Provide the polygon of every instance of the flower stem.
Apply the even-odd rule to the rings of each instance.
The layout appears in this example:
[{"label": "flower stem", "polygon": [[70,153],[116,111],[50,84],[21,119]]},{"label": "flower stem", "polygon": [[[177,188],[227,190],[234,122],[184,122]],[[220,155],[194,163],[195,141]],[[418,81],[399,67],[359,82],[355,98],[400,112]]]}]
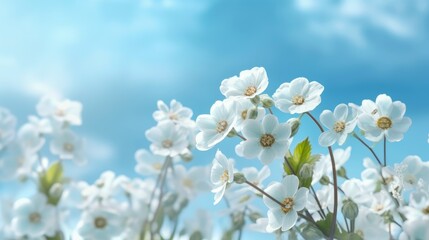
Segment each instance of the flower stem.
[{"label": "flower stem", "polygon": [[388,165],[387,164],[387,162],[386,157],[387,159],[386,154],[386,136],[384,136],[384,166]]},{"label": "flower stem", "polygon": [[366,147],[373,155],[380,165],[381,167],[382,165],[382,164],[379,158],[372,148],[360,138],[357,134],[353,132],[352,135],[354,137]]},{"label": "flower stem", "polygon": [[[335,239],[334,238],[334,237],[336,226],[337,218],[338,198],[338,193],[337,186],[338,188],[337,179],[337,174],[333,152],[332,147],[329,146],[328,149],[331,161],[332,172],[333,176],[334,194],[334,201],[333,218],[332,220],[329,238],[331,240]],[[325,132],[323,128],[317,120],[310,112],[306,112],[306,113],[315,123],[319,128],[322,133]]]}]

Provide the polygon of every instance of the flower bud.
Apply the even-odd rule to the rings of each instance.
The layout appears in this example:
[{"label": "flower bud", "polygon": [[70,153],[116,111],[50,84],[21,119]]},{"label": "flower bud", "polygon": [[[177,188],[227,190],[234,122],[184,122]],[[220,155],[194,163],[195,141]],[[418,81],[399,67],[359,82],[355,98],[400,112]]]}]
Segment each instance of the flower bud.
[{"label": "flower bud", "polygon": [[272,108],[270,107],[274,106],[274,101],[266,94],[264,94],[260,96],[260,100],[262,105],[262,107],[267,108]]},{"label": "flower bud", "polygon": [[350,220],[354,220],[358,216],[359,210],[358,205],[350,199],[347,199],[343,201],[343,205],[341,210],[344,217]]},{"label": "flower bud", "polygon": [[243,174],[241,173],[234,173],[234,182],[238,184],[242,184],[246,182],[247,180]]},{"label": "flower bud", "polygon": [[300,119],[296,118],[292,118],[288,120],[287,123],[288,124],[291,126],[291,134],[290,138],[291,137],[295,136],[298,132],[300,125]]},{"label": "flower bud", "polygon": [[337,171],[338,176],[342,177],[343,178],[347,179],[347,173],[345,168],[343,167],[342,167],[338,170]]},{"label": "flower bud", "polygon": [[57,198],[59,199],[61,196],[63,191],[63,187],[62,184],[58,183],[53,184],[50,188],[49,191],[49,193],[50,197]]},{"label": "flower bud", "polygon": [[320,182],[319,180],[320,184],[325,185],[329,185],[330,184],[330,180],[328,176],[324,175],[320,180]]},{"label": "flower bud", "polygon": [[257,95],[251,99],[251,101],[254,105],[258,105],[260,102],[260,97]]},{"label": "flower bud", "polygon": [[258,115],[258,110],[257,108],[253,108],[249,110],[248,113],[248,119],[256,119]]},{"label": "flower bud", "polygon": [[227,137],[235,137],[237,134],[236,130],[233,128],[231,130],[227,135]]},{"label": "flower bud", "polygon": [[310,179],[312,177],[313,173],[313,166],[311,164],[305,163],[301,168],[299,172],[299,175],[301,179]]},{"label": "flower bud", "polygon": [[192,161],[193,157],[192,152],[188,151],[185,153],[180,154],[181,159],[185,162],[189,162]]}]

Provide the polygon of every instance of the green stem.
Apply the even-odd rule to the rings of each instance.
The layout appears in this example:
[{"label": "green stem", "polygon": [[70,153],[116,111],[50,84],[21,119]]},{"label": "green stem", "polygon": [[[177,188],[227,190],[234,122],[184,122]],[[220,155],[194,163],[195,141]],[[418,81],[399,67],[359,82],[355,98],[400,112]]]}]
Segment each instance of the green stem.
[{"label": "green stem", "polygon": [[[337,174],[334,156],[333,153],[332,147],[329,146],[328,149],[330,157],[332,170],[333,177],[334,191],[334,202],[333,217],[331,225],[329,239],[332,240],[334,239],[335,232],[337,219],[338,199],[338,193],[337,186],[338,188],[337,179]],[[323,134],[324,130],[320,123],[317,120],[310,112],[306,112],[306,113],[314,122],[318,127]]]}]

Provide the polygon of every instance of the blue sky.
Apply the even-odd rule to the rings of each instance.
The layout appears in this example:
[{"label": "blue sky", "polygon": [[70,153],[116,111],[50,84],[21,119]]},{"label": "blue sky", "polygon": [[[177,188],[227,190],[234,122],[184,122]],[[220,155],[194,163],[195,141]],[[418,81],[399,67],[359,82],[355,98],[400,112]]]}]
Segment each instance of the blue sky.
[{"label": "blue sky", "polygon": [[[54,93],[83,102],[83,125],[78,131],[85,137],[92,151],[89,155],[89,164],[83,168],[71,168],[69,175],[92,181],[104,170],[111,169],[123,174],[133,174],[135,149],[148,146],[143,133],[155,123],[151,117],[158,99],[169,101],[174,98],[193,109],[195,115],[207,113],[213,101],[223,98],[218,89],[222,80],[254,66],[266,67],[270,83],[267,93],[272,94],[281,83],[302,75],[325,86],[322,105],[314,111],[317,116],[324,109],[332,109],[338,104],[352,102],[359,104],[364,98],[373,99],[379,94],[385,93],[407,104],[407,115],[413,119],[413,124],[403,142],[389,145],[390,162],[400,162],[407,154],[418,154],[424,159],[429,159],[427,148],[429,114],[427,92],[429,88],[429,2],[425,0],[391,1],[376,0],[368,2],[355,0],[345,1],[321,0],[280,1],[232,0],[140,0],[89,0],[32,2],[2,0],[0,10],[0,105],[10,109],[23,124],[27,115],[36,113],[34,107],[41,95]],[[358,176],[363,158],[370,155],[352,139],[348,141],[353,147],[353,159],[348,166],[354,170],[354,176]],[[208,164],[214,155],[215,150],[198,154],[194,165]],[[310,134],[315,143],[318,133],[308,120],[305,124],[305,133]],[[233,156],[234,140],[222,145]],[[259,166],[259,162],[244,160],[242,164]],[[284,120],[291,116],[281,115]],[[327,150],[316,148],[323,153]]]}]

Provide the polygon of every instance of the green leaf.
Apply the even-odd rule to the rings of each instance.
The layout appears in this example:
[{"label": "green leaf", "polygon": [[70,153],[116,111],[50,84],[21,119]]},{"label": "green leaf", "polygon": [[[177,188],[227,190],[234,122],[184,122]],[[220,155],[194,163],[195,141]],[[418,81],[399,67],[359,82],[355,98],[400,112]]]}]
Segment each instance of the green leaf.
[{"label": "green leaf", "polygon": [[51,237],[46,236],[44,237],[48,240],[61,240],[65,239],[63,233],[61,232],[56,232],[56,233],[55,235]]},{"label": "green leaf", "polygon": [[[325,236],[329,236],[330,235],[330,231],[333,217],[333,214],[331,213],[329,213],[325,216],[327,217],[323,220],[317,221],[316,223],[319,228],[319,230],[321,230]],[[341,234],[339,230],[337,225],[336,224],[335,231],[335,236],[337,236],[337,238]],[[341,237],[340,239],[342,239]]]},{"label": "green leaf", "polygon": [[305,163],[309,163],[309,162],[311,155],[311,145],[307,137],[306,139],[299,143],[295,148],[292,160],[293,165],[300,166],[301,166]]},{"label": "green leaf", "polygon": [[61,194],[52,197],[50,191],[53,185],[57,183],[59,184],[63,183],[64,178],[63,175],[63,168],[61,162],[57,161],[57,162],[52,163],[50,167],[39,175],[39,189],[48,199],[48,203],[55,205],[57,205],[61,197]]},{"label": "green leaf", "polygon": [[[307,137],[306,139],[301,142],[295,147],[293,155],[288,154],[285,158],[284,167],[284,171],[289,175],[293,174],[299,177],[300,183],[300,187],[310,187],[312,179],[311,173],[312,165],[321,157],[318,155],[311,155],[311,151],[312,147]],[[302,174],[301,170],[302,170],[305,165],[307,169],[303,172],[306,174]]]}]

